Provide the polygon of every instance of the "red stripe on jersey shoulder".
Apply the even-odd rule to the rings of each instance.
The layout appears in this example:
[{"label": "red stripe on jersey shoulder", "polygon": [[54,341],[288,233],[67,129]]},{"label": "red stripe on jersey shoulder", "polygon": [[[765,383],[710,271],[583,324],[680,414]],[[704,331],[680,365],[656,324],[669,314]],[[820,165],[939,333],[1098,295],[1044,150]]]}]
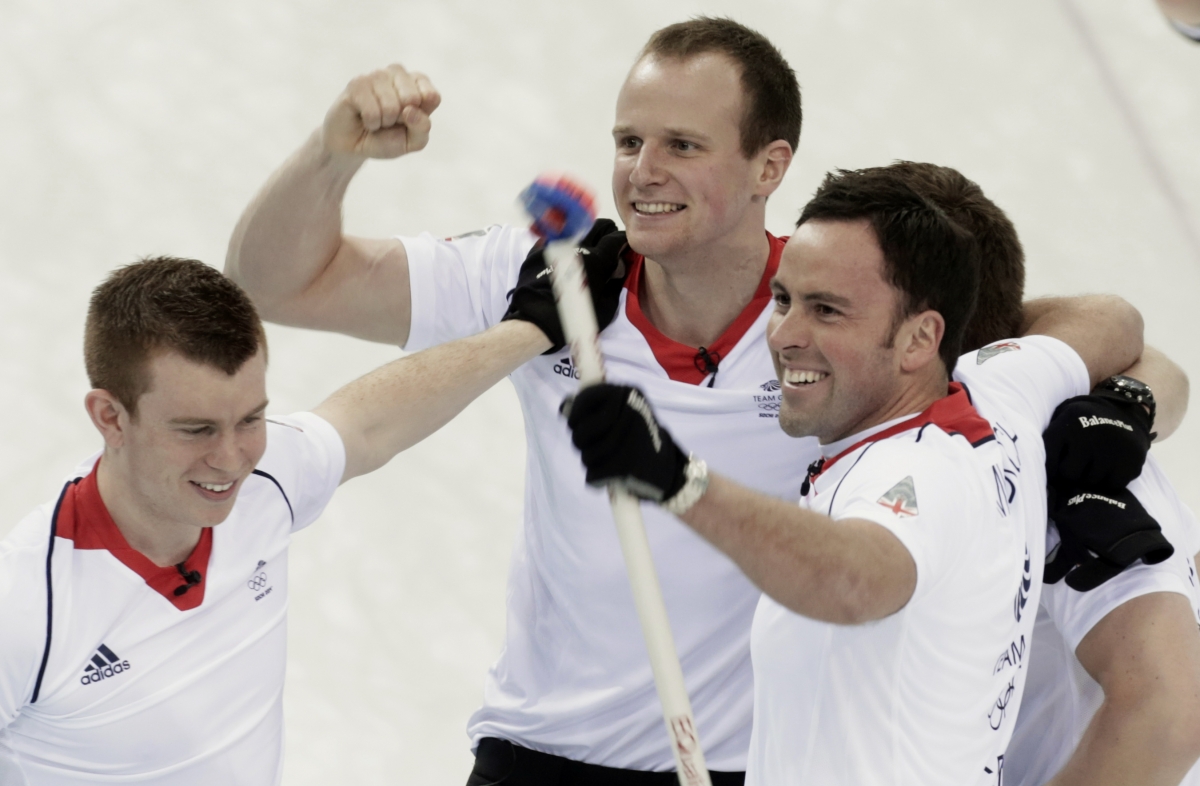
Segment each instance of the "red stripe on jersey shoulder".
[{"label": "red stripe on jersey shoulder", "polygon": [[[656,359],[672,380],[698,385],[708,377],[708,372],[697,364],[698,349],[675,341],[659,331],[646,316],[640,303],[644,256],[631,252],[626,258],[630,268],[624,284],[628,292],[626,302],[626,315],[630,321],[645,337]],[[772,297],[770,281],[776,272],[787,237],[776,237],[767,232],[770,248],[768,260],[762,277],[751,301],[712,345],[705,349],[719,360],[732,350],[758,318]]]},{"label": "red stripe on jersey shoulder", "polygon": [[947,434],[964,436],[972,446],[976,447],[994,439],[994,432],[989,422],[980,416],[970,400],[969,393],[961,383],[950,382],[947,396],[936,401],[920,414],[861,440],[822,463],[820,472],[813,475],[814,479],[829,468],[842,457],[868,444],[886,439],[899,434],[929,425],[935,426]]},{"label": "red stripe on jersey shoulder", "polygon": [[68,486],[59,507],[55,527],[55,535],[73,541],[75,548],[81,550],[107,550],[119,561],[142,578],[148,586],[160,594],[179,610],[186,611],[200,606],[203,601],[212,543],[212,528],[206,527],[202,529],[199,543],[183,564],[186,572],[198,571],[202,580],[181,595],[175,595],[175,589],[187,583],[176,566],[160,567],[129,545],[113,520],[99,492],[96,474],[98,463],[86,477]]}]

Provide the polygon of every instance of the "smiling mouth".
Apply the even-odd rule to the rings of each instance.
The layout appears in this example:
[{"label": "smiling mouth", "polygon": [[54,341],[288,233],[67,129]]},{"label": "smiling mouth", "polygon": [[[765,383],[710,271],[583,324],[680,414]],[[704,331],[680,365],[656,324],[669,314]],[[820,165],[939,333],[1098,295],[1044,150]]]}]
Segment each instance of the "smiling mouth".
[{"label": "smiling mouth", "polygon": [[232,488],[236,481],[232,481],[224,484],[220,484],[190,481],[195,485],[205,490],[215,493],[222,493],[227,491]]},{"label": "smiling mouth", "polygon": [[803,386],[812,384],[820,381],[829,376],[828,372],[796,370],[784,370],[783,377],[783,383],[793,386]]},{"label": "smiling mouth", "polygon": [[675,203],[657,202],[633,202],[632,204],[636,212],[651,215],[675,213],[686,209],[685,205]]}]

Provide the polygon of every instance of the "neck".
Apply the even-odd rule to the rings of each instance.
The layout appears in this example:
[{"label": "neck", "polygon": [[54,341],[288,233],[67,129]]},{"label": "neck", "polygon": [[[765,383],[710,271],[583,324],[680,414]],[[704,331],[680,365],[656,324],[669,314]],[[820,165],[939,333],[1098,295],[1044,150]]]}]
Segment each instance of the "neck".
[{"label": "neck", "polygon": [[200,540],[201,528],[180,525],[158,516],[145,503],[141,504],[120,463],[107,449],[97,468],[97,486],[102,500],[118,529],[130,546],[160,567],[172,566],[186,560]]},{"label": "neck", "polygon": [[764,230],[759,229],[754,237],[737,239],[725,244],[705,247],[685,256],[644,260],[643,289],[639,294],[645,315],[656,328],[669,338],[689,346],[709,346],[721,335],[751,301],[760,282],[770,254],[770,243]]},{"label": "neck", "polygon": [[820,444],[829,444],[860,433],[879,425],[902,418],[915,416],[926,410],[936,401],[947,395],[949,380],[944,374],[938,373],[931,378],[927,378],[904,387],[883,406],[837,436],[827,439],[821,437]]}]

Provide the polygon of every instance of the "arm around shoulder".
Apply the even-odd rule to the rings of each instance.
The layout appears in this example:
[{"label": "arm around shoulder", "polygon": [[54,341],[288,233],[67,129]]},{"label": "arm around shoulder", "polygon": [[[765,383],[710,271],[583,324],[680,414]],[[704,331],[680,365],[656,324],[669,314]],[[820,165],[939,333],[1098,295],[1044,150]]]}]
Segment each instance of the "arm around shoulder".
[{"label": "arm around shoulder", "polygon": [[1025,302],[1022,335],[1039,334],[1057,338],[1072,348],[1086,364],[1092,387],[1103,380],[1128,368],[1141,356],[1143,349],[1143,322],[1140,312],[1121,297],[1110,295],[1089,295],[1063,298],[1044,298]]}]

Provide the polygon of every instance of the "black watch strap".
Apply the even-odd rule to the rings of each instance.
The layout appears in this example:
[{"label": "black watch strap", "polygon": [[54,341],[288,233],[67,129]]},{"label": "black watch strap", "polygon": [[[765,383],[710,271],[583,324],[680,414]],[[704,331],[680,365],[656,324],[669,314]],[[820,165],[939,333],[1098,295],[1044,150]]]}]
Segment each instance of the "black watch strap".
[{"label": "black watch strap", "polygon": [[1152,392],[1149,386],[1139,380],[1123,375],[1115,375],[1104,381],[1097,386],[1097,390],[1101,390],[1115,393],[1133,403],[1143,405],[1148,410],[1152,429],[1156,410],[1156,403]]}]

